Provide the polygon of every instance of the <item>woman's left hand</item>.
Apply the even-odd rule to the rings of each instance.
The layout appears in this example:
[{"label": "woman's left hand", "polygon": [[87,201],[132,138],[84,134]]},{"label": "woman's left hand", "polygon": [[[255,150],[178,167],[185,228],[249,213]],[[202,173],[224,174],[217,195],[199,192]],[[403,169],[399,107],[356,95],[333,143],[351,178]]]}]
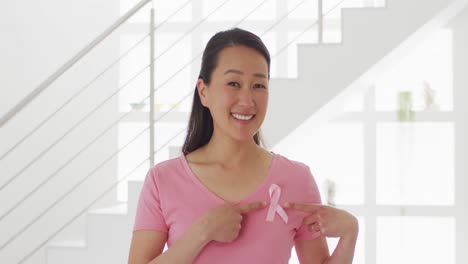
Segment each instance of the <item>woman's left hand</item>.
[{"label": "woman's left hand", "polygon": [[349,238],[355,240],[358,234],[358,222],[356,217],[344,210],[339,209],[324,205],[288,202],[283,206],[286,208],[301,211],[307,213],[303,220],[304,224],[308,225],[309,230],[318,232],[327,237],[332,237]]}]

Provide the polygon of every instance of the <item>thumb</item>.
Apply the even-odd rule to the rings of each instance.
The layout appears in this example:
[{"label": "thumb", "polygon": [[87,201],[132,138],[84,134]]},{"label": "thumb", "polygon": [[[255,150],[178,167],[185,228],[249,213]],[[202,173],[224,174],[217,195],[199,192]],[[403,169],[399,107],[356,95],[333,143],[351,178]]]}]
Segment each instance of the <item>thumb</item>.
[{"label": "thumb", "polygon": [[266,202],[262,202],[258,201],[260,202],[254,202],[237,206],[236,206],[239,212],[239,213],[244,214],[248,213],[248,212],[261,209],[265,207],[266,206]]}]

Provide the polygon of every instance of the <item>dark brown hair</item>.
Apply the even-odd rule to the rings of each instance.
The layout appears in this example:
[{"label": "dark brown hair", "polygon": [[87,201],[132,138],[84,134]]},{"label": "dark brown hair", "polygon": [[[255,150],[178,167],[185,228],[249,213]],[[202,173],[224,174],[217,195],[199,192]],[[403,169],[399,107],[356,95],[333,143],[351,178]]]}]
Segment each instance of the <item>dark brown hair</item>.
[{"label": "dark brown hair", "polygon": [[[225,47],[244,46],[255,49],[258,52],[266,59],[268,67],[268,78],[269,80],[270,62],[270,55],[267,48],[258,36],[248,31],[237,28],[234,28],[229,30],[218,32],[208,41],[203,54],[200,72],[198,79],[202,79],[208,86],[210,82],[212,74],[217,65],[219,54]],[[183,153],[187,154],[203,146],[209,142],[213,133],[213,120],[209,109],[203,106],[196,87],[195,88],[191,114],[190,116],[187,135],[182,149]],[[259,131],[253,137],[257,145],[264,145]]]}]

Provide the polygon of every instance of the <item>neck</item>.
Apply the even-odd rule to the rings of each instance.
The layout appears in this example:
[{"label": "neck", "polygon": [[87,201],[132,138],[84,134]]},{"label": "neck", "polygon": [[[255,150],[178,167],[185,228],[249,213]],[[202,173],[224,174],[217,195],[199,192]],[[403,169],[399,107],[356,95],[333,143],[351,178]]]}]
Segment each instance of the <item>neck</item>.
[{"label": "neck", "polygon": [[221,138],[216,136],[214,133],[208,144],[203,147],[204,156],[205,156],[207,160],[217,163],[225,167],[230,168],[235,167],[239,168],[240,165],[245,165],[252,162],[257,160],[264,150],[256,144],[254,140],[244,141],[240,142],[226,137]]}]

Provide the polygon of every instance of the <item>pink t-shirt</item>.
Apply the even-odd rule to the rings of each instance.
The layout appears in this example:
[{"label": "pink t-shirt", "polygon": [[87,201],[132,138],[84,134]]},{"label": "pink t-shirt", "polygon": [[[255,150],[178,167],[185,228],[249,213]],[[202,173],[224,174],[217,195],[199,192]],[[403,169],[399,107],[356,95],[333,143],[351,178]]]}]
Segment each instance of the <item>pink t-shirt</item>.
[{"label": "pink t-shirt", "polygon": [[[227,203],[206,188],[191,171],[185,156],[180,157],[162,162],[150,169],[141,192],[135,221],[134,230],[156,230],[168,233],[168,247],[175,243],[196,220],[212,208]],[[237,239],[231,243],[211,242],[203,249],[193,263],[209,264],[214,263],[257,263],[282,264],[287,263],[295,240],[311,240],[321,235],[310,231],[302,223],[305,213],[289,209],[285,209],[288,219],[286,224],[278,213],[271,222],[266,221],[268,206],[263,209],[250,212],[244,216],[240,233]],[[269,189],[272,184],[276,184],[281,188],[280,205],[287,201],[320,204],[321,200],[317,186],[308,166],[302,163],[290,160],[278,154],[273,153],[273,159],[268,174],[256,191],[237,204],[243,204],[258,201],[270,201]]]}]

